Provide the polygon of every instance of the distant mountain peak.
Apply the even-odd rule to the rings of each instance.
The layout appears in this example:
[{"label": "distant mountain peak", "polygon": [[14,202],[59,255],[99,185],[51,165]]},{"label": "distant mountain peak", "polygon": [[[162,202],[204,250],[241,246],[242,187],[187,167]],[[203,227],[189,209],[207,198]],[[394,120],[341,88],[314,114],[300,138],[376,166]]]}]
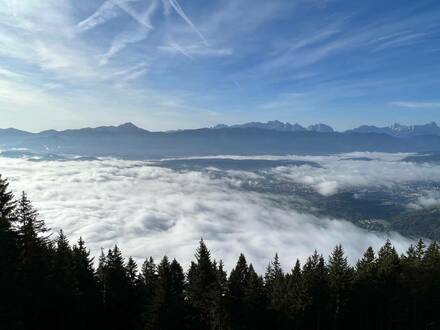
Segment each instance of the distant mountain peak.
[{"label": "distant mountain peak", "polygon": [[115,127],[115,128],[117,131],[126,132],[134,132],[132,133],[139,132],[147,132],[147,131],[137,126],[131,122],[127,122],[125,123],[120,125]]},{"label": "distant mountain peak", "polygon": [[378,133],[390,135],[398,137],[405,137],[419,135],[440,135],[440,128],[434,121],[429,123],[421,125],[404,125],[397,123],[395,123],[387,127],[367,126],[368,125],[359,126],[359,127],[348,131],[348,132],[367,133]]},{"label": "distant mountain peak", "polygon": [[317,123],[319,124],[311,125],[308,128],[308,130],[317,132],[326,133],[330,133],[334,132],[334,130],[331,126],[321,123]]},{"label": "distant mountain peak", "polygon": [[[278,120],[273,120],[265,122],[249,122],[242,124],[230,125],[230,126],[223,124],[219,124],[213,127],[213,129],[234,128],[259,128],[263,129],[280,131],[289,132],[301,132],[309,130],[298,123],[292,124],[288,122],[282,122]],[[334,131],[330,126],[323,124],[318,124],[317,129],[322,128],[322,131]]]},{"label": "distant mountain peak", "polygon": [[117,128],[128,129],[140,129],[140,128],[131,122],[127,122],[118,126],[117,127]]}]

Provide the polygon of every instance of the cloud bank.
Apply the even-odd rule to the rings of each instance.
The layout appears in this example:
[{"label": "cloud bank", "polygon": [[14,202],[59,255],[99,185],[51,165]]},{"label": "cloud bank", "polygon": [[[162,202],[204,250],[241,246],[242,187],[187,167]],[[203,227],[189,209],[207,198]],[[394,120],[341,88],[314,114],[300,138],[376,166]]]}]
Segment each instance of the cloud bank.
[{"label": "cloud bank", "polygon": [[436,190],[431,190],[433,191],[427,191],[425,192],[414,201],[408,204],[408,208],[410,209],[419,210],[427,209],[436,208],[440,207],[440,191]]},{"label": "cloud bank", "polygon": [[[197,241],[203,236],[215,257],[223,258],[228,268],[232,267],[241,251],[261,272],[277,251],[286,267],[290,267],[297,257],[304,259],[316,249],[327,255],[336,244],[343,244],[351,261],[357,259],[368,246],[380,247],[386,239],[385,235],[367,232],[346,221],[321,218],[282,208],[260,194],[235,188],[230,179],[210,176],[208,172],[189,171],[179,172],[166,168],[155,167],[150,163],[109,159],[98,161],[35,162],[21,159],[0,158],[0,173],[9,178],[15,192],[26,190],[42,216],[53,230],[64,229],[72,240],[81,236],[86,240],[94,255],[98,254],[101,247],[108,248],[117,242],[125,253],[139,259],[151,255],[158,258],[165,254],[177,258],[186,265],[192,260]],[[400,252],[407,248],[410,241],[397,234],[391,233],[391,238]],[[242,175],[240,180],[249,180],[253,177]],[[236,177],[240,177],[240,172],[235,172]]]},{"label": "cloud bank", "polygon": [[429,164],[420,164],[409,162],[400,161],[405,154],[356,153],[343,155],[330,157],[307,157],[302,159],[317,162],[321,167],[315,167],[306,165],[298,168],[289,166],[276,168],[271,170],[272,173],[282,178],[308,186],[324,196],[329,196],[348,189],[357,188],[373,187],[380,188],[389,188],[398,187],[408,183],[425,182],[440,182],[440,166]]}]

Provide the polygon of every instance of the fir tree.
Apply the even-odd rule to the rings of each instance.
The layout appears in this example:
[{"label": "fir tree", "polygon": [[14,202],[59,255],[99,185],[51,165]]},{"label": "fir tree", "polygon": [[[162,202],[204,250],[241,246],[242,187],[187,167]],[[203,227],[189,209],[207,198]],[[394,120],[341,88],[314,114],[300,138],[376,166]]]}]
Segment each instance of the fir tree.
[{"label": "fir tree", "polygon": [[353,286],[351,295],[353,302],[357,302],[353,306],[352,313],[353,311],[352,319],[356,319],[356,327],[360,329],[370,329],[375,327],[376,325],[374,321],[377,314],[376,302],[378,298],[377,277],[377,265],[374,251],[372,247],[368,247],[362,258],[356,263]]},{"label": "fir tree", "polygon": [[68,240],[61,229],[55,243],[55,251],[53,259],[52,274],[51,278],[54,298],[58,303],[54,305],[54,322],[58,328],[64,328],[69,329],[73,328],[75,317],[73,313],[75,306],[75,298],[77,294],[77,285],[73,270],[73,253],[68,241]]},{"label": "fir tree", "polygon": [[266,289],[268,293],[269,308],[272,313],[273,321],[277,328],[282,329],[286,327],[287,318],[287,314],[288,304],[286,292],[287,288],[286,281],[284,274],[282,270],[281,265],[278,254],[276,254],[266,275]]},{"label": "fir tree", "polygon": [[402,311],[406,308],[404,299],[400,299],[407,294],[399,281],[401,266],[401,261],[395,249],[389,240],[381,248],[378,253],[377,264],[378,294],[378,300],[377,302],[379,315],[377,316],[379,327],[389,328],[393,326],[399,325],[403,328],[408,322],[408,313]]},{"label": "fir tree", "polygon": [[86,247],[83,239],[79,238],[78,243],[72,247],[72,270],[76,283],[76,305],[74,315],[82,315],[82,318],[77,318],[75,323],[77,328],[97,328],[99,324],[102,313],[102,302],[101,300],[99,283],[94,268],[94,258],[90,257],[90,252]]},{"label": "fir tree", "polygon": [[2,178],[0,173],[0,233],[5,232],[10,230],[12,226],[12,222],[15,220],[14,213],[16,205],[13,194],[9,189],[9,184],[7,180]]},{"label": "fir tree", "polygon": [[0,300],[0,319],[4,321],[5,328],[13,328],[16,321],[15,318],[15,310],[14,306],[18,303],[15,288],[15,274],[17,270],[18,254],[18,247],[17,234],[12,230],[13,222],[16,220],[14,215],[16,203],[13,195],[9,188],[9,183],[0,176],[0,291],[3,298]]},{"label": "fir tree", "polygon": [[324,258],[315,251],[313,255],[309,257],[303,267],[303,276],[306,293],[307,299],[306,297],[305,318],[305,322],[313,329],[321,329],[324,325],[329,323],[328,307],[329,303],[330,291],[328,281],[328,273],[325,264]]},{"label": "fir tree", "polygon": [[180,265],[175,260],[170,264],[167,257],[164,257],[158,267],[158,275],[149,315],[150,317],[147,325],[147,329],[168,330],[183,329],[185,328],[184,319],[184,299],[183,295],[184,277],[183,271]]},{"label": "fir tree", "polygon": [[287,289],[286,293],[287,307],[289,318],[296,328],[301,328],[303,320],[304,314],[305,309],[307,304],[307,294],[303,278],[300,261],[297,260],[293,269],[290,274],[287,274],[286,278],[286,282]]},{"label": "fir tree", "polygon": [[47,232],[48,231],[43,220],[38,217],[38,213],[33,207],[26,194],[23,192],[21,197],[18,201],[15,211],[15,221],[14,226],[17,232],[19,246],[19,260],[17,268],[17,290],[20,297],[20,306],[25,328],[37,327],[48,327],[54,324],[50,314],[52,310],[50,302],[55,300],[53,293],[53,281],[52,262],[54,253],[53,246],[48,237]]},{"label": "fir tree", "polygon": [[216,321],[219,317],[216,313],[216,300],[219,288],[217,280],[217,272],[211,259],[210,253],[202,238],[195,255],[196,262],[192,262],[187,278],[188,286],[187,285],[188,299],[193,317],[193,329],[208,329],[216,323]]},{"label": "fir tree", "polygon": [[140,276],[139,275],[140,283],[140,288],[139,288],[141,300],[141,304],[143,312],[142,318],[144,324],[147,323],[150,318],[150,313],[153,295],[157,281],[157,267],[152,257],[146,259],[142,266]]},{"label": "fir tree", "polygon": [[18,201],[15,213],[15,219],[19,241],[22,246],[22,252],[25,254],[23,258],[26,258],[26,254],[30,253],[39,247],[42,247],[48,243],[48,236],[45,236],[48,230],[43,220],[39,218],[38,212],[33,207],[25,192],[22,192],[21,198]]},{"label": "fir tree", "polygon": [[105,318],[108,329],[123,330],[129,328],[131,324],[134,320],[130,318],[131,315],[129,299],[130,295],[130,283],[124,265],[124,260],[121,252],[116,245],[113,249],[109,250],[106,257],[105,272],[105,281],[104,285],[105,289]]},{"label": "fir tree", "polygon": [[352,269],[349,265],[347,259],[344,255],[343,247],[339,245],[335,247],[329,259],[328,268],[328,278],[331,297],[331,311],[335,329],[345,328],[342,322],[348,312],[349,302],[353,277],[353,273]]},{"label": "fir tree", "polygon": [[246,260],[244,255],[240,254],[238,261],[235,268],[231,271],[228,282],[229,306],[231,321],[235,329],[244,329],[245,311],[244,298],[246,283],[248,279],[249,274],[247,273],[249,272]]},{"label": "fir tree", "polygon": [[256,273],[252,264],[250,264],[248,268],[246,281],[244,285],[244,291],[242,300],[244,308],[244,321],[243,328],[250,329],[265,329],[269,328],[269,323],[267,317],[268,302],[264,285],[264,279]]}]

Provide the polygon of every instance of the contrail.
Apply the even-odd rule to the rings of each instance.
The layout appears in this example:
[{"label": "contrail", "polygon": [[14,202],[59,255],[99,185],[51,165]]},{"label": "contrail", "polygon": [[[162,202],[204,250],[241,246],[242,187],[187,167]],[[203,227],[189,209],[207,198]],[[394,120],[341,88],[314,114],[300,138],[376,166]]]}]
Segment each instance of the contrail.
[{"label": "contrail", "polygon": [[181,53],[183,55],[189,58],[190,59],[194,59],[190,54],[185,51],[187,50],[185,50],[178,44],[174,42],[170,44],[170,47]]},{"label": "contrail", "polygon": [[135,11],[131,8],[125,4],[125,1],[122,1],[108,0],[116,6],[121,9],[125,12],[140,24],[149,29],[153,29],[153,26],[151,25],[150,18],[151,15],[157,7],[157,0],[153,0],[151,4],[144,14],[140,15]]},{"label": "contrail", "polygon": [[115,9],[114,11],[115,6],[112,2],[107,1],[99,7],[97,11],[87,18],[77,24],[79,32],[84,32],[93,28],[108,21],[108,20],[117,16]]},{"label": "contrail", "polygon": [[77,24],[80,32],[86,31],[106,22],[114,17],[119,16],[115,9],[119,8],[147,29],[151,30],[154,28],[150,21],[150,17],[153,13],[157,7],[157,0],[153,0],[151,4],[147,10],[141,15],[125,4],[128,2],[133,2],[130,0],[108,0],[99,7],[97,11],[86,19],[82,21]]},{"label": "contrail", "polygon": [[208,43],[206,39],[202,34],[195,26],[189,18],[185,13],[182,8],[177,1],[178,0],[169,0],[169,3],[178,14],[193,30],[200,38],[207,47],[208,45]]}]

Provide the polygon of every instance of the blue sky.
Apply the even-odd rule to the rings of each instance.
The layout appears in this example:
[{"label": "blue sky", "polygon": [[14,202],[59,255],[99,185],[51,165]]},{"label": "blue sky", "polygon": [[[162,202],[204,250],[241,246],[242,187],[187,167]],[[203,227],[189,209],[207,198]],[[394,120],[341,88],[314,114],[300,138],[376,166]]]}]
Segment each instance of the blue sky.
[{"label": "blue sky", "polygon": [[264,121],[276,119],[304,124],[325,122],[340,130],[363,124],[389,125],[394,122],[413,124],[440,120],[440,2],[436,0],[411,1],[273,0],[50,0],[0,0],[0,99],[1,127],[14,127],[35,131],[51,128],[58,129],[115,124],[129,121],[151,130],[204,127],[222,123],[238,123],[257,120]]}]

